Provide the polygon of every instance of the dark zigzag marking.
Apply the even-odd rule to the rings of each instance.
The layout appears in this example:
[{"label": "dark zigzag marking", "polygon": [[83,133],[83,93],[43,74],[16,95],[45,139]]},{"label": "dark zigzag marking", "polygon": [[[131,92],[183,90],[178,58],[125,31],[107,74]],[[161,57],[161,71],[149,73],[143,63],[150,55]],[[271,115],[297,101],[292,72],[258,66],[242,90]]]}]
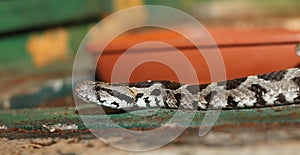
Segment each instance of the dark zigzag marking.
[{"label": "dark zigzag marking", "polygon": [[199,92],[206,88],[209,84],[204,84],[200,85],[190,85],[185,88],[193,95],[195,95]]},{"label": "dark zigzag marking", "polygon": [[113,96],[121,100],[124,100],[128,103],[133,103],[134,101],[134,99],[128,96],[117,91],[112,90],[104,88],[100,88],[101,91],[105,91],[106,92],[112,96]]},{"label": "dark zigzag marking", "polygon": [[141,82],[129,83],[129,87],[144,88],[148,88],[152,86],[153,84],[158,83],[162,84],[164,88],[172,90],[175,90],[179,88],[180,86],[181,88],[181,84],[179,83],[168,81],[151,81],[149,82]]},{"label": "dark zigzag marking", "polygon": [[229,104],[225,107],[231,108],[229,107],[236,108],[238,104],[239,103],[235,101],[234,98],[235,97],[229,96],[228,96],[227,100],[227,104]]},{"label": "dark zigzag marking", "polygon": [[258,78],[263,79],[267,81],[272,81],[270,80],[278,81],[282,80],[284,77],[284,76],[287,72],[287,70],[281,70],[283,71],[272,72],[270,73],[257,75]]},{"label": "dark zigzag marking", "polygon": [[100,87],[96,84],[94,87],[96,94],[97,99],[100,103],[104,103],[104,102],[103,99],[102,101],[99,93]]},{"label": "dark zigzag marking", "polygon": [[110,103],[113,105],[116,105],[117,109],[119,107],[119,103],[118,103],[114,101],[115,102]]},{"label": "dark zigzag marking", "polygon": [[287,103],[285,96],[281,93],[277,96],[278,99],[274,101],[274,104]]},{"label": "dark zigzag marking", "polygon": [[175,94],[174,95],[174,96],[176,100],[176,107],[179,108],[180,104],[181,97],[182,99],[184,96],[184,94],[177,93]]},{"label": "dark zigzag marking", "polygon": [[205,105],[206,107],[206,109],[208,109],[210,104],[211,100],[217,93],[216,91],[212,91],[207,95],[206,95],[204,99],[206,100],[207,104]]},{"label": "dark zigzag marking", "polygon": [[147,107],[151,107],[149,103],[151,102],[149,99],[149,97],[145,97],[144,99],[144,103],[145,102]]},{"label": "dark zigzag marking", "polygon": [[218,86],[224,86],[226,83],[226,85],[225,89],[228,90],[236,89],[239,85],[245,81],[246,81],[247,77],[243,77],[245,78],[240,78],[226,81],[220,82],[217,83]]},{"label": "dark zigzag marking", "polygon": [[264,100],[262,96],[263,96],[263,94],[267,92],[267,90],[261,86],[257,84],[253,84],[249,87],[249,91],[250,90],[255,93],[256,101],[255,105],[257,104],[262,105],[266,105],[266,101]]},{"label": "dark zigzag marking", "polygon": [[141,93],[138,93],[135,97],[135,102],[137,102],[139,98],[140,98],[145,94]]}]

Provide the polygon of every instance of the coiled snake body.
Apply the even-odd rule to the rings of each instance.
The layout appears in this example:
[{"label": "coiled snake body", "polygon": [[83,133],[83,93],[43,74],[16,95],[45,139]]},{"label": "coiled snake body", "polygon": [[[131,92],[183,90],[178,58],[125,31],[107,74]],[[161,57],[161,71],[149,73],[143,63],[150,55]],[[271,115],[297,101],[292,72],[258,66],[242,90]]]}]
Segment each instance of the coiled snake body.
[{"label": "coiled snake body", "polygon": [[217,108],[230,109],[263,107],[290,104],[296,103],[300,101],[300,68],[290,68],[290,69],[278,71],[270,73],[252,76],[221,82],[197,85],[183,84],[167,81],[153,81],[124,84],[109,83],[89,81],[80,82],[77,86],[75,91],[78,97],[87,102],[94,103],[115,109],[130,109],[153,108],[159,107],[176,109],[180,108],[185,109],[207,110],[209,108]]}]

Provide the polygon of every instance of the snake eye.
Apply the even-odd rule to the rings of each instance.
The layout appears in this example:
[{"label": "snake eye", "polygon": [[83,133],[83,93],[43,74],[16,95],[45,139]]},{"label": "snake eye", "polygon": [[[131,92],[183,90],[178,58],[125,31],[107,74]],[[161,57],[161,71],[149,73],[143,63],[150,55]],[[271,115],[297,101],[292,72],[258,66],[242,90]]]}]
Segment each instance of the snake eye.
[{"label": "snake eye", "polygon": [[95,91],[100,91],[100,87],[97,85],[95,85]]}]

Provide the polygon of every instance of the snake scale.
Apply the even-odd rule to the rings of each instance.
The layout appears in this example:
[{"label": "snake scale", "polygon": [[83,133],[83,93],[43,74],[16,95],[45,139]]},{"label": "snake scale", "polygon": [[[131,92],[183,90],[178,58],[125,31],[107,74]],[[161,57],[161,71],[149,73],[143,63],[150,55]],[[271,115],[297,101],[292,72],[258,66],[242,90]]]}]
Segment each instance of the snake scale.
[{"label": "snake scale", "polygon": [[300,68],[292,68],[265,74],[251,76],[220,82],[196,85],[188,84],[184,84],[168,81],[150,81],[124,84],[87,81],[79,82],[75,90],[76,95],[86,102],[93,103],[114,109],[126,109],[161,108],[206,110],[210,108],[234,109],[253,108],[284,105],[287,104],[293,104],[300,101]]}]

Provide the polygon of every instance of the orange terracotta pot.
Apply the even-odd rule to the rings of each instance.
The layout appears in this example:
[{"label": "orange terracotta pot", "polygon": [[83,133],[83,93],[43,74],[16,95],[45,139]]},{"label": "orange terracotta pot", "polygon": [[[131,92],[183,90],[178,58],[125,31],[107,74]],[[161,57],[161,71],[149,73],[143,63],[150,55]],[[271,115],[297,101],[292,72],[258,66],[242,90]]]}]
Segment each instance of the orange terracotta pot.
[{"label": "orange terracotta pot", "polygon": [[[174,32],[165,30],[153,30],[142,33],[133,33],[122,35],[117,38],[108,45],[98,62],[97,70],[97,74],[100,79],[107,82],[133,82],[149,80],[164,80],[179,81],[185,83],[196,83],[192,79],[193,73],[188,71],[174,55],[177,51],[171,48],[162,48],[159,46],[146,46],[137,49],[130,57],[126,58],[125,62],[128,62],[128,67],[130,67],[130,63],[142,57],[171,58],[174,62],[179,64],[175,69],[167,66],[162,62],[145,62],[136,67],[132,72],[128,73],[126,69],[122,69],[115,73],[112,81],[112,72],[118,60],[127,49],[139,43],[146,41],[161,41],[173,46],[179,50],[189,61],[192,65],[198,77],[198,83],[208,83],[214,81],[218,81],[218,77],[211,81],[208,65],[201,54],[194,45],[182,36]],[[219,28],[210,28],[209,31],[216,42],[222,55],[225,67],[227,79],[231,79],[258,74],[294,67],[300,64],[300,60],[295,51],[296,46],[300,41],[300,32],[283,30],[239,30]],[[88,44],[87,48],[89,52],[93,53],[97,52],[99,44]],[[178,71],[185,74],[184,80],[177,75]],[[197,45],[209,49],[211,45]],[[121,67],[127,68],[126,64]]]}]

